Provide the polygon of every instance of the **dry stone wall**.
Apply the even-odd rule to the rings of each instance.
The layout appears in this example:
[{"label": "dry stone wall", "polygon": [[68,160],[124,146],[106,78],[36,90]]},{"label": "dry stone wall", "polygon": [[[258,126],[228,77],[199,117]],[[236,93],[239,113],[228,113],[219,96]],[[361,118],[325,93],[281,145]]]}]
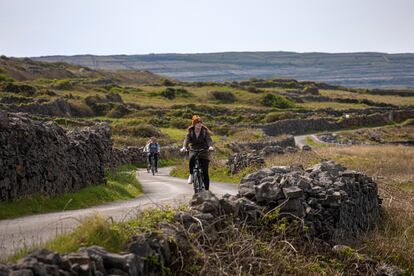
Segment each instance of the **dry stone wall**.
[{"label": "dry stone wall", "polygon": [[[123,164],[140,163],[146,161],[141,147],[127,147],[122,149],[112,148],[111,131],[107,124],[97,124],[90,127],[78,128],[68,131],[52,122],[47,123],[31,120],[21,113],[8,113],[0,110],[0,201],[8,201],[39,193],[53,196],[58,194],[77,191],[87,186],[105,183],[104,172],[106,168],[115,168]],[[163,149],[163,158],[169,158],[178,154],[178,150],[172,147]]]},{"label": "dry stone wall", "polygon": [[283,120],[272,123],[256,126],[262,129],[264,133],[270,136],[276,136],[284,134],[298,135],[318,131],[330,131],[342,129],[361,127],[379,126],[388,124],[394,122],[400,122],[414,117],[414,109],[408,109],[404,110],[398,110],[388,111],[381,113],[377,113],[365,115],[352,116],[349,118],[344,118],[340,120],[332,118],[293,119]]},{"label": "dry stone wall", "polygon": [[67,131],[53,123],[44,123],[31,120],[21,114],[10,114],[0,111],[0,201],[12,200],[37,193],[43,193],[49,195],[54,195],[66,192],[76,191],[86,186],[99,184],[104,182],[104,164],[112,147],[110,136],[110,128],[106,125],[100,125]]}]

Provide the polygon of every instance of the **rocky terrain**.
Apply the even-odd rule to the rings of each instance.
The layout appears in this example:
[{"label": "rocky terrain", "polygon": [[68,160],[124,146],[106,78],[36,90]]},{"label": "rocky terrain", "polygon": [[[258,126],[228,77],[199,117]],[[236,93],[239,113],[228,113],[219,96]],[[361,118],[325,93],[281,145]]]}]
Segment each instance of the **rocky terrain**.
[{"label": "rocky terrain", "polygon": [[[15,264],[0,267],[2,275],[81,275],[158,275],[164,273],[185,273],[186,265],[178,266],[176,260],[180,256],[191,256],[193,249],[188,234],[197,235],[203,233],[202,239],[207,239],[211,242],[220,242],[220,231],[224,230],[228,224],[234,222],[245,227],[256,227],[261,221],[262,229],[274,225],[284,219],[301,222],[302,234],[313,240],[323,239],[328,242],[335,254],[349,258],[354,254],[359,260],[359,266],[353,273],[366,269],[379,275],[401,275],[401,270],[395,267],[352,252],[350,248],[341,244],[354,240],[377,224],[380,216],[381,200],[378,195],[377,184],[368,176],[345,168],[328,160],[306,170],[296,167],[274,167],[260,170],[243,178],[241,182],[239,192],[236,196],[226,195],[220,198],[208,191],[194,195],[190,203],[191,210],[187,212],[180,211],[175,214],[174,221],[169,223],[161,222],[156,231],[131,237],[126,253],[118,254],[109,253],[102,248],[94,246],[81,249],[79,252],[61,255],[46,249],[35,251]],[[250,264],[244,264],[240,269],[245,270]],[[260,268],[255,266],[254,271],[259,272]]]}]

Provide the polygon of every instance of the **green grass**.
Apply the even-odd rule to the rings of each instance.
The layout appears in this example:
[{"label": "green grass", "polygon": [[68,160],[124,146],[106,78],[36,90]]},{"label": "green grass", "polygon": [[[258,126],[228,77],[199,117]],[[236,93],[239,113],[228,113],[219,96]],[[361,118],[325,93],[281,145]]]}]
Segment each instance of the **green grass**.
[{"label": "green grass", "polygon": [[0,219],[9,219],[29,215],[68,210],[80,209],[98,205],[108,202],[119,200],[125,200],[134,198],[142,193],[142,189],[135,176],[135,171],[136,167],[132,165],[127,165],[119,168],[113,171],[108,170],[106,173],[107,184],[88,187],[74,193],[68,193],[53,197],[42,195],[36,195],[29,198],[17,200],[12,202],[0,202]]},{"label": "green grass", "polygon": [[[251,167],[247,168],[236,174],[231,175],[228,167],[218,162],[212,162],[210,164],[209,171],[210,181],[222,182],[229,183],[239,183],[241,178],[250,173],[256,170],[255,168]],[[189,173],[188,164],[188,160],[185,161],[177,165],[170,173],[171,176],[182,178],[188,178]]]},{"label": "green grass", "polygon": [[24,248],[12,256],[6,259],[6,263],[13,263],[37,248],[46,248],[61,253],[68,253],[77,251],[80,248],[95,245],[100,246],[111,252],[120,252],[125,250],[128,243],[133,235],[145,233],[152,230],[156,230],[159,222],[174,222],[174,214],[178,211],[183,211],[189,208],[183,205],[176,208],[168,206],[161,208],[148,209],[140,212],[132,219],[125,222],[114,222],[105,218],[98,213],[81,221],[79,225],[72,232],[61,235],[50,241],[32,248]]},{"label": "green grass", "polygon": [[160,128],[162,133],[166,134],[169,138],[175,141],[179,144],[183,142],[185,137],[187,133],[187,131],[186,129],[168,128]]}]

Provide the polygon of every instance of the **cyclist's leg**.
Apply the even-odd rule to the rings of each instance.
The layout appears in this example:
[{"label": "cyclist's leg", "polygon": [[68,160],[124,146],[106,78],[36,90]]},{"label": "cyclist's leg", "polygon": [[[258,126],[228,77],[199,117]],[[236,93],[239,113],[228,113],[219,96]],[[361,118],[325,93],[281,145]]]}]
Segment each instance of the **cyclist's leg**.
[{"label": "cyclist's leg", "polygon": [[205,190],[209,190],[209,183],[210,183],[208,170],[209,166],[209,160],[207,159],[200,159],[200,165],[202,169],[203,175],[203,183],[204,181]]},{"label": "cyclist's leg", "polygon": [[191,155],[190,153],[189,168],[189,173],[190,175],[188,181],[189,184],[192,184],[193,176],[193,172],[195,164],[195,155]]},{"label": "cyclist's leg", "polygon": [[152,154],[148,153],[147,158],[147,171],[149,172],[151,165],[151,155]]}]

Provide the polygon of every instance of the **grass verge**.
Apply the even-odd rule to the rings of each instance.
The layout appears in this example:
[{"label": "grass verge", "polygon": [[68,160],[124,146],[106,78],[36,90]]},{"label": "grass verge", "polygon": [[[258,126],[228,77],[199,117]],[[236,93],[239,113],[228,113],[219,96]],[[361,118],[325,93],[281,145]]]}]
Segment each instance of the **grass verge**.
[{"label": "grass verge", "polygon": [[22,199],[11,202],[0,202],[0,219],[9,219],[29,215],[68,210],[80,209],[98,205],[108,202],[119,200],[125,200],[134,198],[143,192],[135,176],[135,171],[136,167],[132,165],[126,165],[112,171],[110,170],[106,171],[106,184],[88,187],[74,193],[68,193],[53,197],[42,195],[36,195],[29,198]]},{"label": "grass verge", "polygon": [[[224,165],[222,161],[218,160],[214,160],[210,162],[209,171],[210,181],[222,182],[229,183],[239,183],[241,178],[250,173],[257,169],[252,167],[247,168],[236,174],[232,175],[229,170],[227,166]],[[189,172],[188,164],[188,160],[184,160],[175,167],[170,173],[171,176],[182,178],[188,178]]]},{"label": "grass verge", "polygon": [[120,252],[126,249],[128,243],[133,235],[145,233],[152,230],[156,230],[158,223],[163,222],[173,222],[174,218],[174,214],[178,211],[184,211],[188,207],[182,206],[175,208],[167,206],[163,208],[157,208],[144,210],[137,213],[136,217],[130,220],[123,222],[113,222],[98,214],[84,219],[80,223],[71,233],[61,235],[50,241],[33,248],[24,248],[6,260],[7,264],[15,262],[37,248],[46,248],[61,253],[68,253],[77,251],[80,248],[95,245],[100,246],[111,252]]}]

